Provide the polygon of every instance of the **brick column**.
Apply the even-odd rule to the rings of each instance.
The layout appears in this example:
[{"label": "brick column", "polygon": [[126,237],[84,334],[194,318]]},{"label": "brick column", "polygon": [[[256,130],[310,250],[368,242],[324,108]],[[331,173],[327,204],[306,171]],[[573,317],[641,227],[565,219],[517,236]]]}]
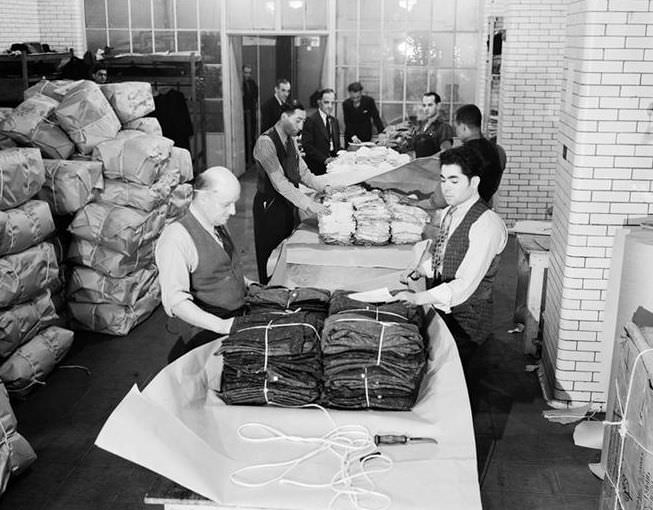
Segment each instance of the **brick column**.
[{"label": "brick column", "polygon": [[508,163],[498,194],[497,211],[510,224],[519,219],[548,219],[547,210],[552,204],[557,148],[557,137],[564,51],[566,15],[568,0],[506,0],[507,5],[505,21],[506,36],[502,56],[498,143],[503,146],[508,156]]},{"label": "brick column", "polygon": [[602,339],[601,333],[614,232],[626,219],[653,213],[653,3],[648,0],[574,0],[568,6],[565,80],[563,85],[553,219],[552,243],[544,324],[543,369],[550,398],[575,403],[589,402],[602,403],[608,398],[602,390],[601,378],[610,375],[601,373],[601,342],[613,342],[612,338]]}]

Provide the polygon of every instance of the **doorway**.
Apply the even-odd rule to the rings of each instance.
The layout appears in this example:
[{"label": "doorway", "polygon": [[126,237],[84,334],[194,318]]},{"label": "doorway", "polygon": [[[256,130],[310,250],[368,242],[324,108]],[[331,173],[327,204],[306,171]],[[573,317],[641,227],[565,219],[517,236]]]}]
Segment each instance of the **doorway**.
[{"label": "doorway", "polygon": [[[233,35],[229,36],[231,64],[234,78],[230,88],[232,99],[231,125],[232,129],[231,145],[232,165],[237,174],[244,172],[247,162],[250,158],[247,153],[260,133],[260,105],[272,97],[277,78],[288,78],[291,83],[291,98],[299,100],[306,108],[309,115],[314,109],[310,103],[311,94],[328,84],[326,53],[328,38],[324,35]],[[253,138],[248,149],[245,137],[245,114],[242,101],[243,65],[251,68],[253,78],[258,88],[258,104],[254,123]]]}]

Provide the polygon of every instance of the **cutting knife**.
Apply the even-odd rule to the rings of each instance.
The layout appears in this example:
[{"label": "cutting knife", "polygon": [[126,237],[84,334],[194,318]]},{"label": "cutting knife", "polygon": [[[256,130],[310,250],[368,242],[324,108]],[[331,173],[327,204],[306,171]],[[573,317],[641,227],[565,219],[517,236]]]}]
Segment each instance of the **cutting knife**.
[{"label": "cutting knife", "polygon": [[409,444],[418,443],[425,443],[438,444],[438,442],[435,438],[427,437],[413,437],[405,435],[375,435],[374,438],[375,445]]}]

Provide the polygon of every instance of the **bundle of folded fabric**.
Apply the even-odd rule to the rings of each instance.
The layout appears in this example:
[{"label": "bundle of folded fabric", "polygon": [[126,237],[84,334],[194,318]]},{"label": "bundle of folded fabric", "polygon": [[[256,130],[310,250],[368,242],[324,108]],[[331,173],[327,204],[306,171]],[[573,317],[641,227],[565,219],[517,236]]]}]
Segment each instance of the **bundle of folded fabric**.
[{"label": "bundle of folded fabric", "polygon": [[354,213],[354,217],[356,224],[356,230],[354,234],[354,241],[356,244],[369,245],[383,245],[389,243],[390,239],[390,224],[391,216],[390,212],[383,201],[378,195],[374,194],[373,196],[362,198],[353,199],[355,209]]},{"label": "bundle of folded fabric", "polygon": [[422,234],[426,225],[430,220],[430,216],[421,207],[407,205],[399,203],[392,203],[388,206],[391,214],[391,221],[390,225],[392,240],[394,244],[416,243],[422,239]]},{"label": "bundle of folded fabric", "polygon": [[330,316],[345,312],[355,313],[364,317],[385,321],[403,323],[408,322],[416,325],[421,332],[424,322],[424,315],[422,307],[410,305],[399,302],[372,304],[353,299],[348,296],[351,292],[344,290],[337,290],[332,293],[329,308],[329,314]]},{"label": "bundle of folded fabric", "polygon": [[426,364],[426,345],[417,325],[402,318],[391,320],[379,320],[367,316],[368,312],[349,312],[343,311],[328,317],[324,325],[321,344],[324,379],[323,403],[328,406],[349,409],[364,409],[409,410],[415,404]]},{"label": "bundle of folded fabric", "polygon": [[334,244],[342,244],[346,245],[351,244],[356,228],[353,214],[354,212],[353,205],[349,202],[330,200],[326,200],[322,203],[329,208],[329,213],[319,216],[318,220],[319,236],[325,243]]},{"label": "bundle of folded fabric", "polygon": [[320,333],[323,323],[322,314],[305,311],[291,312],[262,312],[235,318],[230,335],[224,339],[217,354],[223,356],[224,362],[220,388],[212,388],[227,404],[263,405],[272,403],[286,405],[300,405],[318,401],[321,394]]},{"label": "bundle of folded fabric", "polygon": [[48,202],[53,212],[58,215],[64,215],[74,213],[93,200],[95,193],[103,188],[102,165],[99,161],[89,161],[54,159],[44,159],[46,179],[45,183],[38,196]]},{"label": "bundle of folded fabric", "polygon": [[315,288],[299,288],[291,289],[281,286],[264,286],[258,283],[254,283],[249,286],[248,293],[245,299],[251,312],[295,310],[308,311],[320,313],[324,314],[324,319],[329,309],[330,293],[328,290]]}]

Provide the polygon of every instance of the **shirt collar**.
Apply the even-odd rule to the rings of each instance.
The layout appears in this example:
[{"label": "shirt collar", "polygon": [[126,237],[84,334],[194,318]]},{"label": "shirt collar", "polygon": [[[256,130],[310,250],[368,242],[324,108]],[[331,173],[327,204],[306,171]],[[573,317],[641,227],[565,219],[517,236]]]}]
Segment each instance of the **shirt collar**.
[{"label": "shirt collar", "polygon": [[328,115],[325,113],[320,109],[318,109],[318,111],[323,122],[326,125]]},{"label": "shirt collar", "polygon": [[[472,196],[463,202],[457,205],[455,210],[452,214],[457,217],[464,216],[471,208],[480,198],[478,192],[475,192]],[[452,206],[448,206],[442,213],[446,214]]]}]

